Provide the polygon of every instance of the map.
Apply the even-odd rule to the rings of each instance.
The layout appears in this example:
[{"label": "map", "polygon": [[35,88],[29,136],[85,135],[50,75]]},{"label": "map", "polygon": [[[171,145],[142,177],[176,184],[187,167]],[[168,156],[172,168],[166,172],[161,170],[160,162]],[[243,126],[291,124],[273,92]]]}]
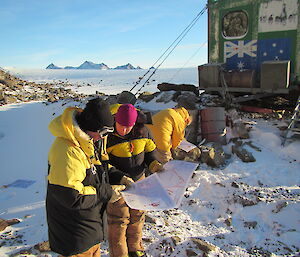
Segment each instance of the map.
[{"label": "map", "polygon": [[183,196],[193,172],[195,171],[199,164],[185,161],[172,160],[164,165],[164,171],[157,173],[155,173],[144,179],[135,183],[129,188],[123,191],[122,194],[128,206],[133,209],[153,211],[154,210],[165,210],[179,207]]}]

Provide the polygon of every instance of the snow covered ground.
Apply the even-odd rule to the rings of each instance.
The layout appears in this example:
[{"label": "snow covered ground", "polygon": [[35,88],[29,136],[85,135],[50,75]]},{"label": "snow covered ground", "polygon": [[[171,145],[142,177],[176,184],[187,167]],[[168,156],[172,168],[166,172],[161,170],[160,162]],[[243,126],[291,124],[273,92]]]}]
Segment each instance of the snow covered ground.
[{"label": "snow covered ground", "polygon": [[[202,256],[203,245],[198,244],[202,240],[211,243],[214,249],[207,256],[299,256],[300,239],[300,141],[288,142],[285,147],[281,146],[281,133],[278,128],[284,121],[259,119],[254,121],[250,139],[257,149],[247,146],[247,150],[255,156],[257,162],[245,163],[233,154],[222,169],[211,168],[205,164],[201,164],[191,180],[180,208],[167,211],[149,212],[148,216],[154,220],[145,223],[144,236],[147,254],[152,257],[165,256]],[[47,126],[51,119],[62,113],[65,107],[80,104],[75,102],[58,102],[51,104],[34,102],[30,103],[0,106],[0,155],[1,167],[0,190],[0,219],[21,219],[20,223],[8,227],[0,233],[0,256],[11,256],[22,250],[32,249],[21,256],[57,256],[54,252],[41,253],[30,248],[37,243],[47,240],[47,228],[45,216],[45,177],[47,173],[47,154],[53,138],[48,131]],[[165,105],[152,101],[139,107],[155,110],[172,107],[172,103]],[[21,74],[23,78],[37,81],[40,74],[28,73]],[[108,256],[107,243],[102,244],[102,256]],[[89,79],[80,75],[75,81],[88,83]],[[90,86],[79,87],[83,91],[90,93]],[[120,85],[116,90],[128,89],[128,84]],[[188,77],[186,81],[173,81],[179,83],[193,83]],[[226,149],[229,153],[230,145]],[[128,83],[133,84],[129,78]]]},{"label": "snow covered ground", "polygon": [[[98,91],[107,94],[115,94],[125,90],[130,90],[138,80],[141,77],[148,71],[146,70],[62,70],[50,70],[52,69],[44,70],[38,69],[34,70],[10,69],[10,73],[18,77],[29,81],[40,82],[69,82],[73,84],[72,90],[79,93],[92,94]],[[186,68],[180,69],[171,68],[167,69],[158,69],[145,85],[142,91],[155,92],[157,91],[157,84],[164,82],[183,84],[191,84],[198,85],[198,79],[197,68]],[[145,83],[147,78],[152,74],[154,70],[150,70],[140,84],[134,88],[133,93],[136,93],[139,88]]]}]

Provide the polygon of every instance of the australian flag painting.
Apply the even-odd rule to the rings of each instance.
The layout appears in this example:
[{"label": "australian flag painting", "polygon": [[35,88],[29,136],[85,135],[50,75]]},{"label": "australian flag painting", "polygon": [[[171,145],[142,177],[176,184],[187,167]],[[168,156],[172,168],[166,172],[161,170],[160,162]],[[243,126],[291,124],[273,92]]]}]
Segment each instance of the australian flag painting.
[{"label": "australian flag painting", "polygon": [[289,38],[279,38],[277,39],[266,39],[260,40],[259,39],[258,44],[257,63],[259,68],[262,62],[267,61],[275,61],[290,60],[291,54],[291,39]]},{"label": "australian flag painting", "polygon": [[232,70],[240,70],[251,69],[260,70],[261,63],[265,61],[286,60],[290,60],[291,50],[291,38],[278,38],[276,39],[271,39],[236,41],[228,41],[224,43],[224,60],[226,63],[227,69]]},{"label": "australian flag painting", "polygon": [[241,40],[239,41],[228,41],[224,42],[224,60],[226,64],[228,70],[235,70],[254,69],[256,65],[257,47],[257,40],[247,40],[243,41]]}]

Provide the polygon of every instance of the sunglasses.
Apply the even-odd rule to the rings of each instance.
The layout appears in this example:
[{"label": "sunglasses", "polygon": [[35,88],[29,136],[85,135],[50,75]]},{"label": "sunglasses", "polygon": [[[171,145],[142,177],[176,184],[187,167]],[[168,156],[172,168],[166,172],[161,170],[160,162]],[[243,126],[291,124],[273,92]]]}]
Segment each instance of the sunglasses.
[{"label": "sunglasses", "polygon": [[104,137],[108,135],[108,133],[112,133],[114,131],[114,127],[109,127],[105,126],[101,129],[96,131],[99,133],[100,137]]}]

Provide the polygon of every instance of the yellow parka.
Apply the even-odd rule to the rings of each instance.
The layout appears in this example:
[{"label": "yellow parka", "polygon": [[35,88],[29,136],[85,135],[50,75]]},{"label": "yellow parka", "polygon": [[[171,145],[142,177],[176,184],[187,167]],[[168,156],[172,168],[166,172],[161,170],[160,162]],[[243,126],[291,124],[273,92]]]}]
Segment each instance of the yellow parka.
[{"label": "yellow parka", "polygon": [[110,105],[110,111],[112,115],[115,115],[117,112],[119,108],[122,104],[117,104],[119,103]]},{"label": "yellow parka", "polygon": [[62,115],[54,119],[49,125],[49,130],[56,138],[49,152],[48,157],[50,168],[48,179],[50,183],[67,187],[77,190],[81,194],[86,195],[91,194],[95,194],[96,192],[95,188],[90,186],[85,186],[79,181],[83,181],[86,175],[86,169],[90,169],[92,164],[100,165],[101,164],[95,157],[93,141],[89,136],[82,131],[77,124],[74,123],[76,113],[81,112],[81,109],[75,107],[71,107],[66,109]]},{"label": "yellow parka", "polygon": [[104,233],[102,215],[104,207],[112,195],[112,190],[110,185],[102,180],[103,175],[95,171],[94,166],[101,167],[95,155],[93,142],[88,135],[81,130],[77,124],[75,117],[77,113],[83,110],[71,107],[62,112],[64,113],[50,122],[49,127],[50,132],[56,137],[50,149],[48,156],[48,179],[46,203],[48,230],[48,236],[51,249],[55,252],[65,256],[74,255],[85,251],[96,244],[100,243],[104,238]]},{"label": "yellow parka", "polygon": [[184,107],[179,107],[181,108],[167,109],[163,110],[152,116],[153,125],[146,125],[150,130],[153,137],[155,143],[158,149],[169,152],[171,149],[175,149],[181,142],[184,138],[185,134],[185,128],[191,123],[191,118],[188,112]]}]

